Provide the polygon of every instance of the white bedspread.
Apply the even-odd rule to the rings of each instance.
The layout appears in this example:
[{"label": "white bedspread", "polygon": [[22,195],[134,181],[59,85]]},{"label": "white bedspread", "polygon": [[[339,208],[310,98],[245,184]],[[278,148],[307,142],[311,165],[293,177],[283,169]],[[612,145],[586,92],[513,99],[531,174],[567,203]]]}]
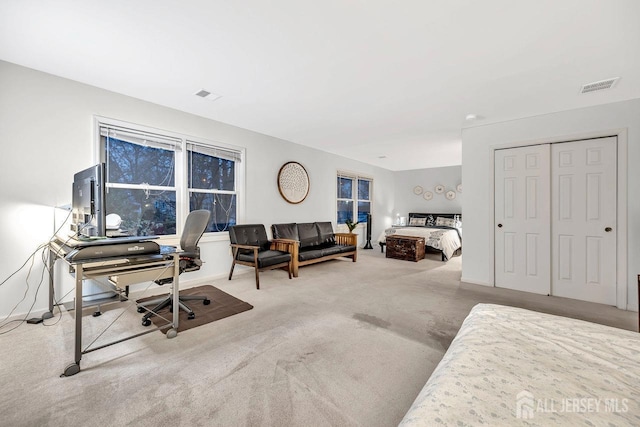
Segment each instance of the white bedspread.
[{"label": "white bedspread", "polygon": [[426,246],[429,246],[443,252],[447,261],[454,254],[456,250],[460,248],[462,244],[458,232],[454,229],[447,229],[420,227],[393,227],[382,232],[378,239],[378,243],[386,243],[386,235],[394,234],[418,237],[424,237]]},{"label": "white bedspread", "polygon": [[479,304],[472,309],[450,347],[402,421],[401,426],[468,426],[485,425],[496,426],[527,425],[640,426],[640,334],[597,324],[510,307],[486,304]]}]

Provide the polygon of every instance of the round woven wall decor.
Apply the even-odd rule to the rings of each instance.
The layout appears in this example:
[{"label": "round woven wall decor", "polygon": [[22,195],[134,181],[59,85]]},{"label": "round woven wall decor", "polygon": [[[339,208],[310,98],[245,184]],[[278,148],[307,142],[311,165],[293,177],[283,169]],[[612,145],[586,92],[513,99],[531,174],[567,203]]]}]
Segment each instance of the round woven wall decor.
[{"label": "round woven wall decor", "polygon": [[287,202],[294,204],[302,203],[308,195],[310,186],[309,177],[304,167],[299,162],[286,162],[280,169],[277,180],[278,184],[278,188],[281,195]]}]

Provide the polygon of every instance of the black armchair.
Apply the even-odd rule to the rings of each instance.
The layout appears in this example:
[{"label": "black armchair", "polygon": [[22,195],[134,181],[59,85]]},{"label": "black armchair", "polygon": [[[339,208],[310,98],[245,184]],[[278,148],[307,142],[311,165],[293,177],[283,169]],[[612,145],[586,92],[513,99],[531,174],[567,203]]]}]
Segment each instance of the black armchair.
[{"label": "black armchair", "polygon": [[[186,220],[184,228],[179,245],[181,249],[179,265],[179,273],[199,270],[202,265],[198,243],[208,224],[210,216],[210,211],[206,210],[191,211]],[[170,296],[143,302],[138,304],[138,312],[142,313],[147,311],[142,320],[142,326],[149,326],[151,323],[150,317],[154,316],[158,311],[168,307],[173,307],[173,294],[168,295]],[[188,319],[192,319],[196,317],[193,311],[185,302],[196,300],[202,301],[204,305],[210,304],[210,300],[205,296],[195,296],[179,296],[178,301],[179,308],[188,313]],[[157,284],[162,285],[173,282],[173,277],[156,281]],[[149,306],[155,306],[151,309],[147,308]]]},{"label": "black armchair", "polygon": [[289,275],[290,280],[292,276],[292,248],[299,243],[295,240],[283,239],[275,239],[269,242],[264,224],[251,224],[247,225],[237,225],[229,227],[229,234],[233,258],[229,278],[231,281],[235,265],[239,264],[255,268],[256,288],[260,290],[259,281],[259,271],[281,268],[286,269]]}]

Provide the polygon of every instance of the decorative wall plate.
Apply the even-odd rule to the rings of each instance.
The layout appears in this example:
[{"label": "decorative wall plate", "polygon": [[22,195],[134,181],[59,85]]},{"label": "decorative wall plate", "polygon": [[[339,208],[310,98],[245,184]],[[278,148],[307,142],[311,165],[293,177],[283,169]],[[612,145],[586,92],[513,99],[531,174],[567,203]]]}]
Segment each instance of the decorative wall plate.
[{"label": "decorative wall plate", "polygon": [[431,191],[427,191],[423,193],[423,198],[428,201],[432,199],[433,197],[433,193]]},{"label": "decorative wall plate", "polygon": [[456,192],[452,190],[449,190],[445,195],[448,200],[452,200],[456,198]]},{"label": "decorative wall plate", "polygon": [[308,195],[310,187],[309,177],[305,168],[299,162],[286,162],[280,169],[277,179],[278,188],[281,195],[287,202],[294,204],[301,203]]},{"label": "decorative wall plate", "polygon": [[442,185],[436,185],[434,189],[435,193],[440,194],[444,192],[445,187]]},{"label": "decorative wall plate", "polygon": [[462,184],[458,184],[456,188],[456,189],[458,193],[462,193]]},{"label": "decorative wall plate", "polygon": [[415,186],[413,189],[414,194],[419,195],[423,193],[423,188],[420,186]]}]

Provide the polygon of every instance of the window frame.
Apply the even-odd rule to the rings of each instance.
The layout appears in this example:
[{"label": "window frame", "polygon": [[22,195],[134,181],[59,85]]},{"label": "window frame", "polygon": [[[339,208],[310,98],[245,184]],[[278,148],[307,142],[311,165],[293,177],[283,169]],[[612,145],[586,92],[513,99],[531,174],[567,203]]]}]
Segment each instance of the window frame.
[{"label": "window frame", "polygon": [[[188,156],[188,144],[194,144],[206,147],[214,151],[217,149],[223,151],[236,152],[238,157],[234,164],[236,204],[236,222],[240,223],[244,220],[245,212],[245,202],[246,148],[234,145],[174,132],[98,116],[94,116],[94,159],[95,163],[106,161],[106,148],[103,146],[100,127],[110,127],[126,129],[137,132],[156,135],[177,141],[174,153],[175,158],[174,185],[176,196],[176,235],[161,235],[159,240],[172,241],[180,240],[184,226],[184,222],[190,211],[189,197],[191,189],[189,185]],[[201,240],[202,242],[228,240],[228,230],[218,232],[205,232]],[[165,189],[169,187],[157,187],[152,185],[111,183],[108,188],[132,188]],[[230,192],[222,190],[216,190],[222,194]],[[213,190],[203,190],[208,192]]]},{"label": "window frame", "polygon": [[[236,203],[236,223],[239,223],[240,214],[239,211],[239,185],[238,183],[240,174],[239,169],[244,162],[242,152],[237,152],[219,144],[215,146],[196,138],[187,138],[185,141],[185,160],[184,164],[185,168],[185,189],[186,195],[187,211],[190,204],[190,193],[230,195],[234,195]],[[226,157],[234,157],[231,159],[226,159],[235,161],[234,168],[234,190],[204,189],[192,187],[192,183],[189,179],[189,173],[188,169],[190,152],[194,152],[218,158],[224,158],[224,152],[234,153]],[[228,230],[226,231],[208,232],[207,235],[216,235],[220,233],[226,233],[228,236]],[[216,155],[217,150],[221,152],[220,155]],[[212,151],[207,154],[206,151]]]},{"label": "window frame", "polygon": [[[370,205],[370,212],[372,211],[373,203],[373,184],[374,180],[373,177],[363,174],[355,172],[341,170],[337,170],[336,176],[335,187],[336,194],[334,208],[335,206],[335,214],[334,216],[337,226],[342,226],[346,223],[340,223],[338,220],[338,202],[343,201],[348,201],[352,202],[352,221],[354,218],[357,222],[358,214],[358,202],[368,202]],[[352,191],[351,198],[340,198],[339,195],[337,181],[340,177],[352,179]],[[359,180],[365,180],[369,182],[369,199],[361,199],[359,192]],[[361,223],[356,227],[361,227]]]}]

